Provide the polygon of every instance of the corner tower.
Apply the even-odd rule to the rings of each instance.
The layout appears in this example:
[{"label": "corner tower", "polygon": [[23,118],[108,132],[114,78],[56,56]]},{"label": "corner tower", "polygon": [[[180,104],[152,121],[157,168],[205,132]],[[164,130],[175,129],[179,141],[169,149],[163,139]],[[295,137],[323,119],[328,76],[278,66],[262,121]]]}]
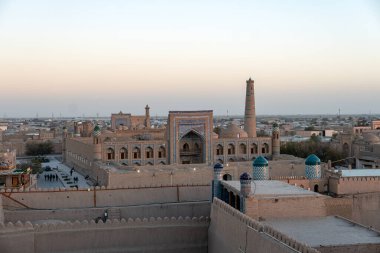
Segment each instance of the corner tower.
[{"label": "corner tower", "polygon": [[254,137],[256,137],[256,116],[255,109],[254,88],[254,82],[255,81],[250,78],[246,82],[247,86],[246,87],[246,94],[245,111],[245,115],[244,119],[245,121],[244,125],[244,129],[247,133],[249,138]]}]

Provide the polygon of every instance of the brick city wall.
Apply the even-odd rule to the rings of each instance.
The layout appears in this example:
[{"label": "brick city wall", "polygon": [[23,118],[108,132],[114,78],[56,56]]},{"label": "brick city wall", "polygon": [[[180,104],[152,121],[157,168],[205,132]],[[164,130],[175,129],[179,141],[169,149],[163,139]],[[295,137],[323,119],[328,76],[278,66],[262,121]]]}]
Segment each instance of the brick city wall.
[{"label": "brick city wall", "polygon": [[86,189],[73,190],[67,189],[34,189],[22,191],[14,190],[0,191],[4,206],[15,209],[19,208],[46,209],[77,208],[107,207],[167,203],[177,203],[193,201],[209,201],[211,197],[211,187],[208,185],[178,185],[176,186],[138,187],[134,188],[93,187]]},{"label": "brick city wall", "polygon": [[380,190],[380,177],[371,177],[367,176],[369,177],[350,177],[330,178],[330,180],[329,187],[330,191],[336,194],[340,195],[344,195],[364,193],[379,192]]},{"label": "brick city wall", "polygon": [[307,217],[312,217],[325,216],[326,212],[325,201],[326,197],[321,195],[322,196],[300,197],[285,197],[262,199],[258,199],[250,198],[246,199],[246,213],[247,215],[256,219],[279,218]]},{"label": "brick city wall", "polygon": [[158,217],[162,217],[166,216],[171,217],[188,216],[193,217],[210,216],[210,201],[205,201],[203,202],[169,203],[165,204],[157,204],[133,206],[121,207],[84,208],[63,209],[27,210],[4,210],[4,223],[11,222],[15,223],[18,221],[24,222],[29,221],[34,222],[48,220],[72,221],[79,220],[91,220],[100,217],[104,217],[104,213],[107,211],[110,219],[117,218],[119,219],[124,218],[126,219],[131,218]]},{"label": "brick city wall", "polygon": [[41,225],[28,222],[7,223],[6,225],[0,225],[0,248],[2,253],[42,253],[59,252],[63,253],[76,252],[125,252],[127,248],[131,252],[171,252],[176,253],[180,251],[184,253],[201,252],[207,252],[207,231],[209,224],[209,219],[204,217],[196,218],[185,217],[171,218],[139,218],[135,219],[107,220],[106,224],[101,221],[97,223],[93,220],[89,221],[61,222]]},{"label": "brick city wall", "polygon": [[300,253],[317,253],[318,251],[303,244],[255,220],[233,208],[219,199],[214,198],[211,210],[211,221],[209,229],[208,253],[236,253],[245,252],[249,253],[260,252],[283,253],[297,252]]}]

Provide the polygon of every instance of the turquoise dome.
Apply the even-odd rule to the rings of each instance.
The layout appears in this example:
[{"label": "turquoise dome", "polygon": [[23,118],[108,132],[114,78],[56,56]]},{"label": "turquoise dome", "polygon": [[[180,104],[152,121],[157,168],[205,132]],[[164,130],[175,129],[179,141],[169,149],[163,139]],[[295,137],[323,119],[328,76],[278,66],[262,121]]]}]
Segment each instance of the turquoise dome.
[{"label": "turquoise dome", "polygon": [[254,167],[268,166],[268,161],[262,156],[257,157],[254,161],[253,164]]},{"label": "turquoise dome", "polygon": [[321,163],[321,161],[316,155],[312,154],[308,156],[305,161],[305,165],[320,165]]},{"label": "turquoise dome", "polygon": [[100,127],[97,125],[95,126],[93,131],[96,132],[100,131]]}]

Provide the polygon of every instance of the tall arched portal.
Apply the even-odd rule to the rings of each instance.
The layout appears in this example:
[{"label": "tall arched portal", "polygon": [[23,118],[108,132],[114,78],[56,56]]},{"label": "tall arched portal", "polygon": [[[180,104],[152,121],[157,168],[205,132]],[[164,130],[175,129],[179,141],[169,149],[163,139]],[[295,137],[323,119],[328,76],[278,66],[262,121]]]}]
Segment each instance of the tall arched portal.
[{"label": "tall arched portal", "polygon": [[205,159],[204,155],[205,145],[203,137],[194,131],[191,130],[181,138],[179,142],[180,154],[180,163],[183,164],[194,164],[205,163]]}]

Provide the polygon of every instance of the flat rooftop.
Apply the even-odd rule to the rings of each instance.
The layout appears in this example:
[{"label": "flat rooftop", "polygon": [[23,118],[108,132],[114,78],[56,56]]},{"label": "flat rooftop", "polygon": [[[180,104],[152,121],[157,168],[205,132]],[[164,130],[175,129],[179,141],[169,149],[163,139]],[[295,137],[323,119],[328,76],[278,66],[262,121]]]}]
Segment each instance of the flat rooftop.
[{"label": "flat rooftop", "polygon": [[335,216],[329,216],[325,217],[298,218],[288,219],[276,219],[266,220],[264,223],[296,240],[306,244],[312,247],[331,246],[366,244],[380,244],[380,236],[378,232],[355,223]]},{"label": "flat rooftop", "polygon": [[[291,197],[298,196],[324,196],[314,192],[306,190],[300,187],[294,186],[281,181],[271,180],[258,180],[256,181],[252,181],[251,186],[251,190],[252,194],[256,197],[270,197],[293,196]],[[240,181],[222,181],[222,183],[225,187],[230,189],[235,192],[240,192]]]},{"label": "flat rooftop", "polygon": [[[347,169],[345,170],[341,170],[342,172],[342,177],[352,177],[369,176],[380,176],[380,169],[350,169],[352,170]],[[338,172],[338,170],[335,170],[335,172]]]}]

